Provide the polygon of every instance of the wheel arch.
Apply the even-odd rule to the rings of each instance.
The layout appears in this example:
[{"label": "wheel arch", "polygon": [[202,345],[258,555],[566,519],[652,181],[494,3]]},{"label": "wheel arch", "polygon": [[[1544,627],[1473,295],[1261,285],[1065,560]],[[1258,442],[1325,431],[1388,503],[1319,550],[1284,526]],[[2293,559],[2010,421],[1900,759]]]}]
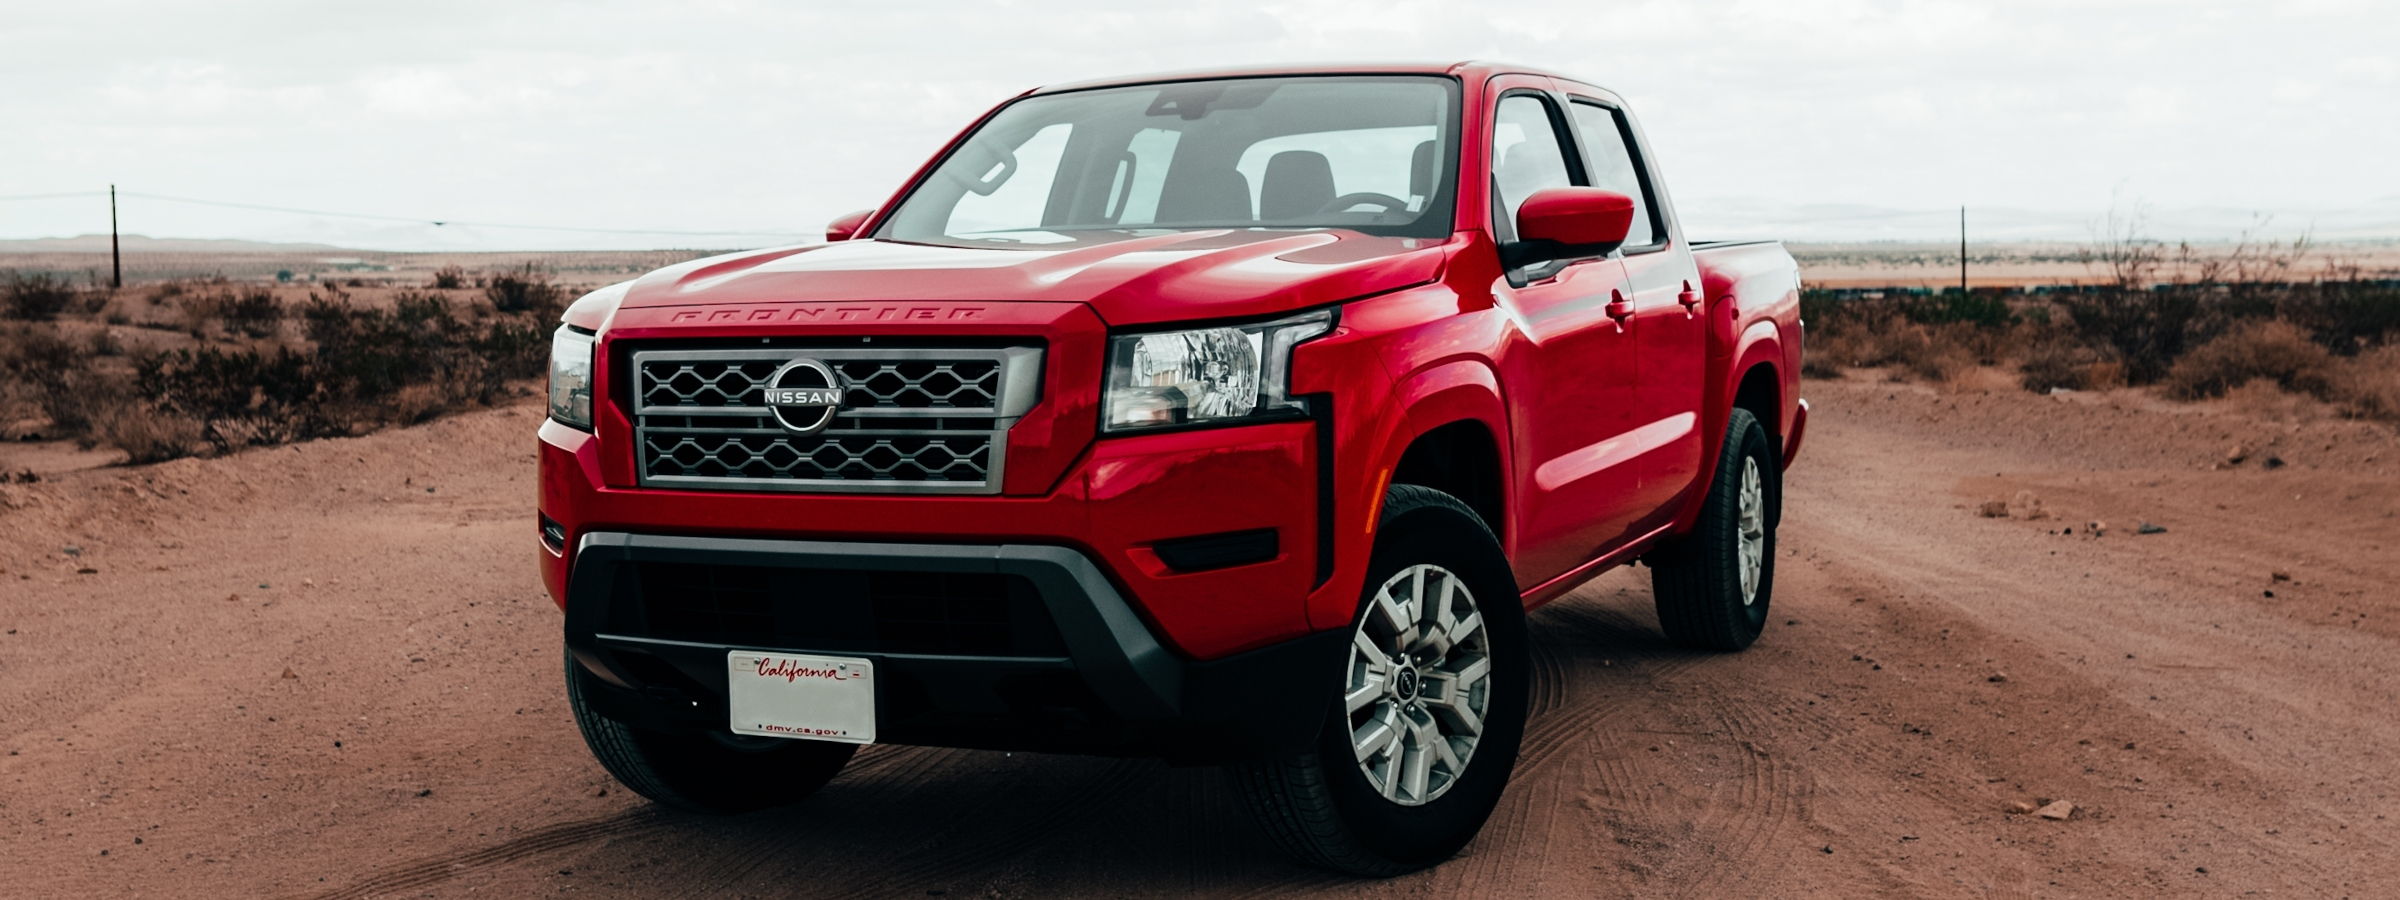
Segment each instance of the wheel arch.
[{"label": "wheel arch", "polygon": [[1779,435],[1782,429],[1782,380],[1775,362],[1760,360],[1743,370],[1728,409],[1746,409],[1768,430],[1770,444],[1779,446]]},{"label": "wheel arch", "polygon": [[[1702,443],[1700,472],[1703,479],[1716,468],[1724,443],[1732,409],[1749,410],[1768,433],[1770,444],[1781,448],[1783,432],[1788,422],[1782,411],[1788,401],[1779,337],[1772,320],[1760,320],[1744,331],[1740,349],[1719,363],[1712,361],[1701,425]],[[1684,534],[1696,523],[1708,488],[1704,479],[1687,496],[1670,529],[1673,534]]]},{"label": "wheel arch", "polygon": [[1498,440],[1487,424],[1479,419],[1468,418],[1451,421],[1421,433],[1409,443],[1394,466],[1390,483],[1422,486],[1451,495],[1475,512],[1505,547],[1507,538],[1507,497]]},{"label": "wheel arch", "polygon": [[[1783,415],[1785,390],[1781,371],[1773,357],[1754,362],[1742,371],[1729,409],[1741,409],[1750,412],[1765,430],[1767,441],[1777,465],[1774,471],[1781,472],[1780,463],[1785,459],[1784,422]],[[1780,521],[1781,503],[1772,504],[1770,515],[1773,520]],[[1720,436],[1719,447],[1724,442]]]},{"label": "wheel arch", "polygon": [[1452,494],[1477,513],[1505,549],[1511,547],[1513,502],[1506,408],[1497,374],[1482,360],[1459,359],[1431,366],[1404,379],[1394,392],[1395,402],[1404,409],[1412,436],[1397,456],[1389,457],[1390,484],[1415,484]]},{"label": "wheel arch", "polygon": [[1771,443],[1778,445],[1789,424],[1783,410],[1788,401],[1782,342],[1779,330],[1772,319],[1759,319],[1741,331],[1735,351],[1729,355],[1725,367],[1712,372],[1710,413],[1704,418],[1706,445],[1703,462],[1712,466],[1724,438],[1724,427],[1732,409],[1748,409],[1768,432]]}]

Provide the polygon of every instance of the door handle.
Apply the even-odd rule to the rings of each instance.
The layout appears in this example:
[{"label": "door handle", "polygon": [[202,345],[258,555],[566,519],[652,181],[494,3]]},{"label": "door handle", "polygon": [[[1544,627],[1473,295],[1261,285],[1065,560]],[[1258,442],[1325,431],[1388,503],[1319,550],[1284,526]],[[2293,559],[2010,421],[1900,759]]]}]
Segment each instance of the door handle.
[{"label": "door handle", "polygon": [[1692,288],[1687,281],[1678,296],[1678,301],[1686,310],[1688,315],[1694,312],[1703,299],[1702,294]]},{"label": "door handle", "polygon": [[1621,291],[1612,289],[1611,300],[1604,307],[1604,313],[1622,327],[1624,323],[1633,313],[1632,305]]}]

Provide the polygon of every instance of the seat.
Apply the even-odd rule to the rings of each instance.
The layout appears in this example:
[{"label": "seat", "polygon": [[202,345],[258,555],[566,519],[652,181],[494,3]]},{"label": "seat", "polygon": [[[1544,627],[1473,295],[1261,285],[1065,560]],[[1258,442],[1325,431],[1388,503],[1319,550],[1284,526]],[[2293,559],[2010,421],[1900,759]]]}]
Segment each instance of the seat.
[{"label": "seat", "polygon": [[1314,151],[1290,150],[1273,154],[1265,170],[1259,205],[1260,220],[1270,222],[1303,220],[1319,212],[1337,196],[1329,161],[1323,154]]},{"label": "seat", "polygon": [[1543,154],[1530,140],[1510,146],[1503,154],[1501,164],[1495,168],[1494,177],[1504,203],[1512,216],[1517,205],[1533,193],[1545,187],[1559,186],[1549,168],[1564,169],[1556,164],[1548,165],[1556,157]]},{"label": "seat", "polygon": [[1410,193],[1412,197],[1430,197],[1434,190],[1436,159],[1436,141],[1427,140],[1418,144],[1413,150],[1411,156]]},{"label": "seat", "polygon": [[1246,223],[1253,220],[1248,179],[1232,168],[1183,171],[1171,171],[1160,197],[1154,222],[1162,225],[1185,224]]}]

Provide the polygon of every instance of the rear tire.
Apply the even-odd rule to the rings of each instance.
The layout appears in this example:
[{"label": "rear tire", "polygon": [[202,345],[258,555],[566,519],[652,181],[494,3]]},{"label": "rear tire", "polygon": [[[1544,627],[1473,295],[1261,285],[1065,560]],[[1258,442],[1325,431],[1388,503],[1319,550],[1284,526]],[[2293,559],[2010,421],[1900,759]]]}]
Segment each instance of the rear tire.
[{"label": "rear tire", "polygon": [[1763,425],[1748,410],[1733,409],[1712,482],[1693,533],[1661,546],[1646,558],[1652,569],[1655,602],[1662,629],[1670,642],[1687,649],[1726,651],[1745,650],[1761,635],[1768,618],[1775,563],[1775,530],[1780,511],[1780,469]]},{"label": "rear tire", "polygon": [[1510,779],[1523,733],[1530,676],[1521,599],[1505,557],[1491,532],[1472,510],[1449,494],[1413,485],[1390,488],[1343,670],[1321,673],[1340,682],[1314,751],[1231,768],[1245,804],[1279,849],[1305,863],[1355,875],[1388,877],[1434,865],[1455,855],[1481,830]]},{"label": "rear tire", "polygon": [[794,803],[816,792],[844,767],[856,751],[858,745],[810,740],[737,736],[730,732],[683,735],[640,729],[601,716],[586,706],[584,680],[593,678],[569,655],[566,661],[568,696],[577,725],[593,755],[623,786],[655,802],[686,811],[711,814],[742,813]]}]

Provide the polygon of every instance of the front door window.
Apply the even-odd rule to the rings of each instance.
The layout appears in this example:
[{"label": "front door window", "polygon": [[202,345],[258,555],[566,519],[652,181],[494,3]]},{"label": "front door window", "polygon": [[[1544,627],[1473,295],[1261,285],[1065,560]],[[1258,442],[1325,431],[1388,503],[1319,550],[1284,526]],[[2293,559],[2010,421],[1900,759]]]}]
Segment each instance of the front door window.
[{"label": "front door window", "polygon": [[1570,186],[1574,183],[1547,103],[1534,95],[1513,95],[1501,99],[1494,122],[1492,157],[1496,224],[1502,241],[1513,241],[1515,216],[1521,203],[1533,193],[1549,188]]}]

